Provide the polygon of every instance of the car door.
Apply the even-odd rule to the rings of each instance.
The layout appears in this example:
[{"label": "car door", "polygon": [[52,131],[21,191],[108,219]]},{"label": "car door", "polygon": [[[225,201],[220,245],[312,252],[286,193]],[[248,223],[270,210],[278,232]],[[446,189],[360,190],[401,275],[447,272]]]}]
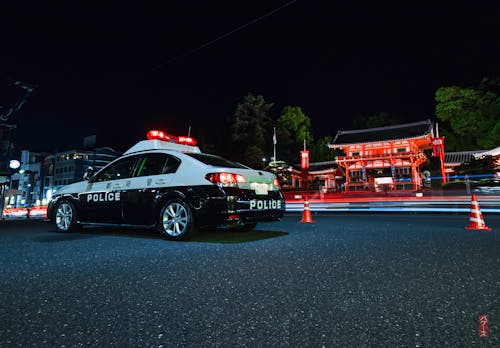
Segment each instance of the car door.
[{"label": "car door", "polygon": [[123,195],[129,181],[139,159],[139,155],[127,157],[119,160],[106,167],[90,179],[85,192],[81,193],[79,197],[81,209],[80,210],[80,220],[85,222],[108,223],[113,223],[115,224],[122,223],[122,209]]},{"label": "car door", "polygon": [[174,181],[175,174],[180,164],[180,160],[176,157],[165,153],[150,153],[142,155],[137,165],[133,176],[129,181],[130,183],[123,196],[123,213],[124,223],[129,224],[150,225],[155,223],[157,218],[155,209],[158,190],[171,186]]}]

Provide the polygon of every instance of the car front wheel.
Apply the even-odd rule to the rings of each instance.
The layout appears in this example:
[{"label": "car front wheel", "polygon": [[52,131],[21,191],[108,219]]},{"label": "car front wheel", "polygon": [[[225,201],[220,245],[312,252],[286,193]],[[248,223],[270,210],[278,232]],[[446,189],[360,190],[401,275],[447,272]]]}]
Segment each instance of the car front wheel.
[{"label": "car front wheel", "polygon": [[77,221],[77,212],[75,206],[70,202],[66,200],[62,200],[58,205],[55,212],[55,224],[57,231],[62,232],[71,232],[76,230],[80,227]]},{"label": "car front wheel", "polygon": [[160,214],[160,231],[163,236],[170,240],[182,240],[187,238],[194,234],[195,230],[192,213],[190,208],[184,201],[177,199],[167,201],[163,207]]}]

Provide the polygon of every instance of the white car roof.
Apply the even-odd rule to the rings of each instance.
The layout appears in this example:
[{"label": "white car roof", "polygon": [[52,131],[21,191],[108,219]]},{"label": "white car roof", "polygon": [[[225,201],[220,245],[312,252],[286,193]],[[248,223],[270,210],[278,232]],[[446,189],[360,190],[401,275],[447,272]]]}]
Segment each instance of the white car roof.
[{"label": "white car roof", "polygon": [[172,150],[181,152],[202,153],[198,146],[193,146],[163,141],[161,140],[154,139],[152,140],[144,140],[139,142],[126,151],[123,155],[126,155],[138,152],[150,150]]}]

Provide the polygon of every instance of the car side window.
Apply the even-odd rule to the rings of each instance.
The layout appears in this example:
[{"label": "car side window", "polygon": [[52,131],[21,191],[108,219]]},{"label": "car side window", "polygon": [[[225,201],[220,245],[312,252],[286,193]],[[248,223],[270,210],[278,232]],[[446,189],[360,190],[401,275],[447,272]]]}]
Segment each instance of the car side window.
[{"label": "car side window", "polygon": [[165,154],[155,153],[153,154],[149,154],[143,157],[138,165],[137,170],[135,176],[138,177],[165,174],[174,173],[177,169],[181,161],[176,158],[176,157]]},{"label": "car side window", "polygon": [[181,160],[171,155],[167,155],[167,162],[166,162],[164,167],[163,168],[162,173],[165,174],[175,173],[180,165],[181,164]]},{"label": "car side window", "polygon": [[103,170],[96,175],[92,180],[92,182],[98,182],[112,180],[128,178],[131,176],[137,162],[138,158],[137,156],[131,156],[133,157],[128,157],[118,161]]}]

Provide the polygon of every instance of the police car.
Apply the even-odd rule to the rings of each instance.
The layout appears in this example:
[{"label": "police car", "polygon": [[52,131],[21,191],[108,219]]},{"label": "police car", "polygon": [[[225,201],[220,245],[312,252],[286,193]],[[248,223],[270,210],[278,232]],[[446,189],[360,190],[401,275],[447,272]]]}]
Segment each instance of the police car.
[{"label": "police car", "polygon": [[121,156],[93,175],[86,175],[86,180],[65,186],[57,191],[49,203],[47,215],[58,231],[73,231],[84,225],[110,225],[157,228],[165,238],[172,240],[179,240],[187,238],[200,228],[225,225],[234,230],[252,230],[258,222],[279,220],[284,214],[285,202],[276,177],[272,173],[256,170],[218,156],[202,153],[196,145],[196,140],[190,137],[168,135],[161,131],[154,130],[147,133],[147,140],[140,141]]}]

